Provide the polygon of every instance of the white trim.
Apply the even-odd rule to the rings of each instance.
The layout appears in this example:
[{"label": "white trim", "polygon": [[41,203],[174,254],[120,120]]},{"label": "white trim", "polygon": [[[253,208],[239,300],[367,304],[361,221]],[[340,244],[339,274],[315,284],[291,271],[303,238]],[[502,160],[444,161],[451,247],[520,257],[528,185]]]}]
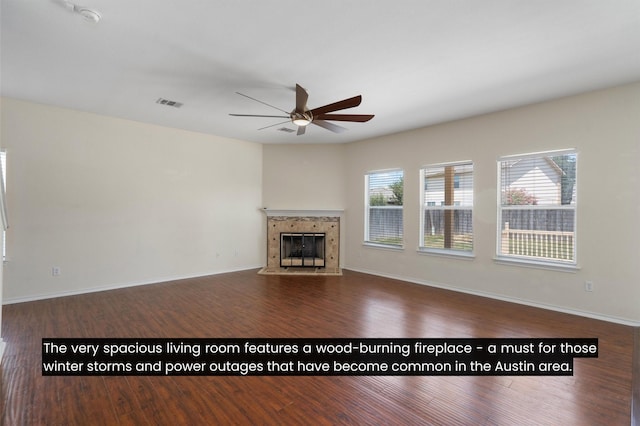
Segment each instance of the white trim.
[{"label": "white trim", "polygon": [[0,155],[3,159],[2,163],[4,163],[0,170],[0,213],[2,228],[3,231],[6,231],[9,226],[8,221],[7,209],[6,204],[6,185],[4,176],[6,173],[6,149],[0,149]]},{"label": "white trim", "polygon": [[425,168],[438,167],[442,167],[451,166],[473,164],[473,160],[469,159],[469,160],[454,161],[448,162],[439,163],[431,164],[425,164],[421,166],[421,170],[424,170]]},{"label": "white trim", "polygon": [[423,210],[454,210],[452,211],[459,210],[469,210],[473,211],[473,206],[465,205],[433,206],[427,206],[423,204],[422,206]]},{"label": "white trim", "polygon": [[43,293],[29,296],[4,299],[2,304],[6,305],[41,300],[53,298],[85,294],[99,292],[139,286],[157,284],[187,279],[197,278],[228,273],[262,268],[265,265],[258,265],[256,266],[248,266],[232,269],[184,276],[166,277],[159,278],[155,280],[115,284],[107,285],[96,287],[50,293]]},{"label": "white trim", "polygon": [[561,155],[572,154],[577,154],[577,148],[567,148],[569,149],[564,149],[544,151],[529,153],[519,154],[515,154],[503,156],[498,157],[497,162],[531,158],[548,157]]},{"label": "white trim", "polygon": [[[364,212],[364,219],[363,223],[364,227],[363,232],[363,241],[367,240],[369,236],[369,229],[370,215],[369,206],[370,202],[369,191],[369,175],[367,172],[364,176],[364,193],[363,200],[364,204],[363,208]],[[403,233],[404,236],[404,230]]]},{"label": "white trim", "polygon": [[373,248],[381,249],[385,249],[395,251],[403,251],[404,249],[404,245],[383,244],[374,242],[364,241],[362,246]]},{"label": "white trim", "polygon": [[522,258],[512,255],[510,256],[498,256],[494,257],[494,262],[500,264],[521,267],[526,267],[539,269],[543,269],[566,272],[576,272],[580,270],[580,267],[574,262],[564,264],[559,262],[540,261],[527,258]]},{"label": "white trim", "polygon": [[572,210],[576,211],[576,204],[562,205],[541,204],[537,205],[505,205],[501,206],[501,210]]},{"label": "white trim", "polygon": [[635,327],[640,327],[640,321],[636,321],[628,319],[596,313],[541,303],[528,301],[522,299],[485,292],[473,290],[463,289],[439,283],[435,283],[419,279],[391,274],[386,274],[374,271],[363,269],[347,267],[343,267],[342,269],[393,279],[410,283],[418,284],[453,291],[517,304],[579,316],[609,322]]},{"label": "white trim", "polygon": [[403,176],[404,174],[404,169],[402,168],[389,168],[385,169],[373,170],[365,172],[365,175],[378,174],[394,172],[403,172]]},{"label": "white trim", "polygon": [[2,338],[0,338],[0,366],[2,362],[2,358],[5,348],[6,348],[6,344],[7,343],[3,342]]},{"label": "white trim", "polygon": [[453,258],[467,260],[474,260],[476,256],[473,251],[469,251],[450,249],[440,249],[424,247],[418,247],[417,252],[422,255],[433,255],[437,256]]},{"label": "white trim", "polygon": [[259,209],[264,212],[268,217],[280,216],[291,217],[337,217],[341,216],[344,212],[344,210],[338,209],[278,209],[261,208],[263,209]]}]

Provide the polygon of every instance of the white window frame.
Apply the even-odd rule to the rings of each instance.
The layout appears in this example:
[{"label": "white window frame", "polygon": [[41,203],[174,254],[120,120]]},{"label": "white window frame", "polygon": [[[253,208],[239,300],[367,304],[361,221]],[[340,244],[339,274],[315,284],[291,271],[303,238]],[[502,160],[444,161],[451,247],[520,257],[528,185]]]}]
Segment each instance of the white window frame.
[{"label": "white window frame", "polygon": [[[474,258],[475,236],[472,230],[472,250],[463,250],[452,248],[442,248],[426,247],[424,242],[425,228],[425,212],[429,210],[455,211],[456,210],[471,210],[472,214],[472,228],[473,230],[473,216],[474,204],[472,197],[472,206],[461,206],[459,202],[449,206],[445,206],[444,202],[431,204],[425,200],[425,194],[426,190],[425,185],[426,170],[432,168],[442,168],[450,166],[463,166],[468,165],[472,167],[472,177],[475,170],[473,161],[470,160],[433,164],[422,166],[420,170],[420,214],[419,239],[418,252],[421,253],[450,256],[470,259]],[[475,180],[473,178],[471,191],[475,196]],[[455,193],[455,183],[455,177],[454,180],[454,195]]]},{"label": "white window frame", "polygon": [[6,207],[6,149],[0,149],[0,185],[3,185],[0,189],[0,214],[1,218],[2,240],[2,260],[6,262],[6,230],[8,226],[7,212]]},{"label": "white window frame", "polygon": [[[579,164],[578,153],[577,149],[563,149],[505,156],[498,158],[497,163],[497,201],[496,252],[494,260],[498,263],[513,264],[521,266],[564,271],[575,271],[579,269],[578,262],[578,237],[577,232],[578,198],[576,194],[579,187],[578,168]],[[574,195],[576,195],[573,203],[568,205],[522,205],[502,206],[502,162],[515,160],[559,156],[563,155],[576,155],[576,162]],[[503,210],[573,210],[573,241],[571,259],[556,259],[545,257],[503,253],[502,247],[503,241],[502,216]]]},{"label": "white window frame", "polygon": [[403,205],[397,206],[374,206],[377,208],[400,209],[402,213],[401,215],[403,219],[402,224],[402,234],[401,241],[397,244],[372,241],[370,238],[370,225],[369,221],[370,215],[370,196],[369,192],[370,188],[370,177],[373,175],[392,173],[401,173],[403,180],[405,177],[404,169],[394,168],[392,169],[387,169],[371,171],[365,173],[364,178],[364,240],[363,244],[367,246],[394,249],[404,249],[404,196],[403,199]]}]

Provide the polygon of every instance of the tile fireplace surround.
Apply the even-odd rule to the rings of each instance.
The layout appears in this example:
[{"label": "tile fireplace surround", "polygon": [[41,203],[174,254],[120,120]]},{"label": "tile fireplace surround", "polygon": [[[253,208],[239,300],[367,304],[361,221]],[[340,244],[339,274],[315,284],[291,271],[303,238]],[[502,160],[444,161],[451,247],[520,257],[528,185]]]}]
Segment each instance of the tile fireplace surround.
[{"label": "tile fireplace surround", "polygon": [[[267,265],[258,273],[265,274],[274,274],[327,275],[341,275],[339,254],[340,240],[340,222],[341,210],[275,210],[263,209],[267,216]],[[281,267],[280,260],[281,233],[325,233],[325,267]]]}]

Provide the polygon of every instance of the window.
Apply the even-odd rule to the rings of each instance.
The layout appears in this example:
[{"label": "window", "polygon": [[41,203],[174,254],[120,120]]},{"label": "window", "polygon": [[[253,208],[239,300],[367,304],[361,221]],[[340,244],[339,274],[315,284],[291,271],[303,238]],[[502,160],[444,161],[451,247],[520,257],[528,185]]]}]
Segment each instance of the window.
[{"label": "window", "polygon": [[0,150],[0,184],[2,185],[0,188],[0,213],[2,221],[1,225],[2,227],[2,259],[6,261],[6,237],[7,217],[5,204],[6,182],[6,150]]},{"label": "window", "polygon": [[369,173],[365,175],[365,242],[394,247],[402,247],[403,243],[403,195],[404,179],[402,170],[389,170]]},{"label": "window", "polygon": [[573,151],[555,151],[551,152],[501,158],[498,163],[499,200],[498,219],[500,226],[497,242],[497,257],[554,264],[576,265],[576,234],[577,154]]},{"label": "window", "polygon": [[461,162],[442,165],[427,166],[421,169],[421,205],[420,250],[428,252],[445,252],[453,254],[469,254],[473,249],[473,231],[472,220],[473,198],[473,164],[469,162]]}]

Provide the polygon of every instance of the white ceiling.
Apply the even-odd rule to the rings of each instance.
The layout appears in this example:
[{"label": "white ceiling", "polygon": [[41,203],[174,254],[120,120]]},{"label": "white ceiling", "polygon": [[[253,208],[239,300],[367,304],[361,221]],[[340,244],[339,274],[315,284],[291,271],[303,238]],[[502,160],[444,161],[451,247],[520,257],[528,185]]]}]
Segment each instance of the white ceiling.
[{"label": "white ceiling", "polygon": [[[640,80],[640,0],[423,0],[365,1],[325,0],[316,2],[285,0],[258,1],[234,0],[77,0],[76,4],[97,10],[103,19],[96,25],[65,8],[63,0],[1,0],[1,92],[3,96],[261,143],[339,143],[348,142]],[[241,92],[288,111],[293,109],[296,82],[308,89],[310,109],[360,94],[363,104],[344,113],[376,114],[369,123],[338,123],[350,129],[340,135],[312,125],[302,137],[276,130],[291,124],[256,130],[277,123],[278,119],[230,117],[229,113],[258,114],[281,114],[276,110],[236,94]],[[179,110],[155,103],[159,97],[185,103]]]}]

